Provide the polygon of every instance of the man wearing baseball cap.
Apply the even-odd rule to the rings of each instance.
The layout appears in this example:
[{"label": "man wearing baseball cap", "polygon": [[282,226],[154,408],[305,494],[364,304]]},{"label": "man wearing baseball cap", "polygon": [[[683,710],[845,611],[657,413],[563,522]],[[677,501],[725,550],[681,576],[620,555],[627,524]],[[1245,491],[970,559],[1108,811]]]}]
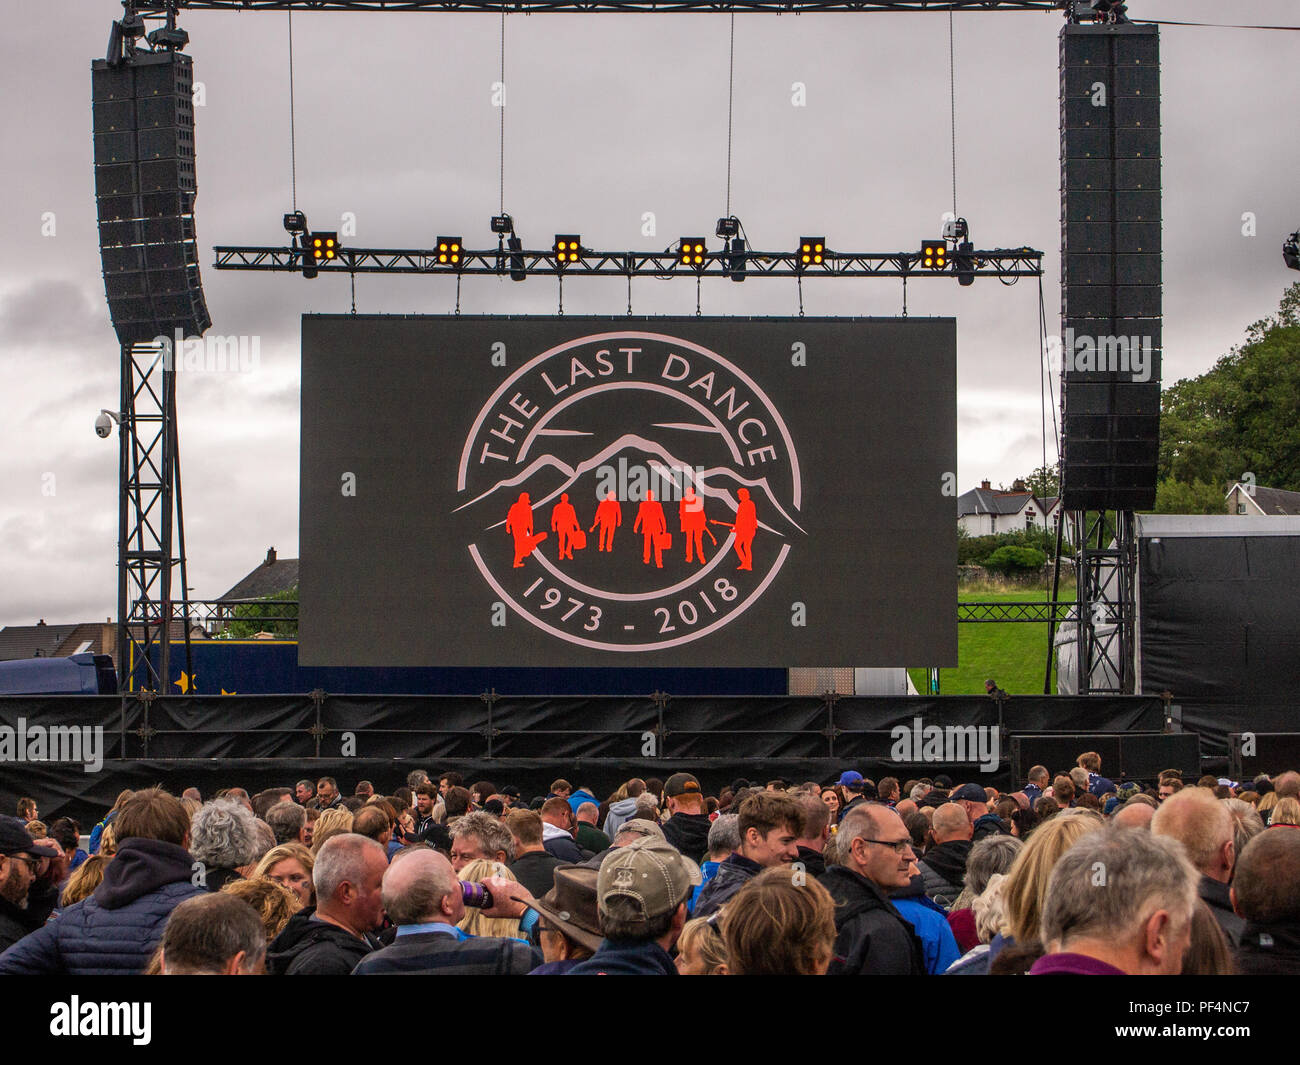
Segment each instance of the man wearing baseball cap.
[{"label": "man wearing baseball cap", "polygon": [[0,819],[0,952],[42,925],[49,913],[48,907],[37,913],[29,912],[27,906],[29,893],[38,876],[39,869],[47,858],[60,858],[60,852],[50,847],[37,845],[20,819],[3,815]]},{"label": "man wearing baseball cap", "polygon": [[706,811],[701,787],[697,778],[690,773],[676,773],[669,777],[665,785],[665,794],[670,817],[661,825],[665,838],[684,855],[698,863],[708,852],[708,834],[712,823]]},{"label": "man wearing baseball cap", "polygon": [[594,956],[569,970],[568,975],[674,975],[678,970],[669,954],[687,919],[686,902],[701,876],[697,865],[665,841],[647,837],[613,850],[600,867],[597,880],[598,917],[603,940]]}]

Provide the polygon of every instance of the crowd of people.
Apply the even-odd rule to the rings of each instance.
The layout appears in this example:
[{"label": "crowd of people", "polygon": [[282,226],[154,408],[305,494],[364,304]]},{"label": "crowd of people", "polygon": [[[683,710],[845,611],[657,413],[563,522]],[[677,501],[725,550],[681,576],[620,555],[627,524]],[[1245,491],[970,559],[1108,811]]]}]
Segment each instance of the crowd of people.
[{"label": "crowd of people", "polygon": [[1300,972],[1300,772],[1242,782],[1167,772],[1149,786],[1106,779],[1097,753],[1085,752],[1067,772],[1036,765],[1011,793],[945,777],[870,780],[848,769],[834,783],[738,780],[710,796],[692,773],[626,781],[602,801],[589,789],[556,779],[545,796],[526,798],[514,787],[416,771],[388,795],[362,780],[346,799],[330,777],[255,793],[231,786],[205,799],[192,787],[177,797],[159,788],[123,792],[81,847],[81,827],[67,817],[43,824],[35,799],[21,799],[16,816],[0,818],[0,974],[535,974],[789,975],[1210,974]]}]

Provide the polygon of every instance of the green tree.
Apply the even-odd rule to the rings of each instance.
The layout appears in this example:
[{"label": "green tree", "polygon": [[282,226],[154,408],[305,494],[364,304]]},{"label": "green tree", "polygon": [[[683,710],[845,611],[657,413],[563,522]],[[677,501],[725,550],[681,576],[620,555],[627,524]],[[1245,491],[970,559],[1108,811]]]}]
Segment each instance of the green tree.
[{"label": "green tree", "polygon": [[296,639],[298,635],[298,587],[296,585],[257,602],[238,605],[233,609],[232,618],[215,638],[230,639],[249,639],[261,632],[269,632],[279,639]]},{"label": "green tree", "polygon": [[1040,500],[1059,495],[1059,466],[1041,466],[1028,475],[1020,478],[1030,491]]},{"label": "green tree", "polygon": [[983,563],[984,567],[993,572],[1012,574],[1039,571],[1045,565],[1047,556],[1044,552],[1036,548],[1006,545],[997,549]]},{"label": "green tree", "polygon": [[1219,488],[1253,472],[1257,484],[1300,491],[1300,285],[1291,285],[1280,302],[1278,314],[1254,323],[1247,329],[1246,342],[1220,359],[1212,369],[1198,377],[1181,380],[1163,391],[1159,466],[1159,477],[1193,487],[1197,482]]},{"label": "green tree", "polygon": [[1169,479],[1158,482],[1155,512],[1161,514],[1226,514],[1225,493],[1218,486],[1201,481],[1195,481],[1190,484]]}]

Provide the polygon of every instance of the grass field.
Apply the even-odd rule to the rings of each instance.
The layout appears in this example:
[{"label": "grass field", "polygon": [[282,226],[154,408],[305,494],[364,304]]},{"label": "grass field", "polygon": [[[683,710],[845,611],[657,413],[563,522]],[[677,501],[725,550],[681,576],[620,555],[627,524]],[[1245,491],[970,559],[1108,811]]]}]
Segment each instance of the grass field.
[{"label": "grass field", "polygon": [[[958,668],[940,670],[940,694],[984,694],[984,681],[991,676],[1011,695],[1042,694],[1046,659],[1048,625],[1044,624],[1006,623],[962,623],[958,625]],[[994,590],[964,587],[959,593],[959,601],[1026,601],[1045,602],[1050,597],[1047,589]],[[927,689],[926,669],[909,669],[909,674],[917,690],[923,694]],[[1071,584],[1060,589],[1059,600],[1071,599],[1075,592]],[[1055,690],[1055,668],[1053,670],[1051,690]]]}]

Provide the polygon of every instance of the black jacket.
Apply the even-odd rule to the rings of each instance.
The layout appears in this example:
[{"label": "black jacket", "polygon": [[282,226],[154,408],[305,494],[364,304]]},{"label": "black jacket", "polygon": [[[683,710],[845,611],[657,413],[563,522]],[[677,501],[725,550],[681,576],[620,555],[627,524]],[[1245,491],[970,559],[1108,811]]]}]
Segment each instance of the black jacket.
[{"label": "black jacket", "polygon": [[917,865],[923,877],[926,896],[947,908],[951,906],[963,889],[966,865],[972,845],[971,840],[953,840],[933,846]]},{"label": "black jacket", "polygon": [[315,909],[311,908],[296,913],[268,948],[266,960],[267,972],[272,975],[349,975],[361,960],[378,945],[371,939],[359,939],[346,930],[325,921],[313,920]]},{"label": "black jacket", "polygon": [[554,887],[554,869],[563,863],[546,851],[527,852],[508,866],[515,877],[536,899],[540,899]]},{"label": "black jacket", "polygon": [[580,863],[592,856],[584,852],[570,836],[556,836],[551,839],[543,841],[543,845],[546,852],[554,857],[560,862],[574,864]]},{"label": "black jacket", "polygon": [[807,873],[815,879],[819,879],[827,872],[823,853],[799,845],[797,861],[803,865]]},{"label": "black jacket", "polygon": [[1239,973],[1245,975],[1293,975],[1300,970],[1300,926],[1294,923],[1265,925],[1247,921],[1234,955]]},{"label": "black jacket", "polygon": [[721,863],[714,877],[705,885],[696,902],[693,917],[709,917],[739,892],[744,885],[763,869],[760,865],[736,852]]},{"label": "black jacket", "polygon": [[1232,948],[1237,948],[1246,926],[1245,919],[1236,914],[1232,906],[1229,891],[1229,885],[1202,875],[1198,887],[1198,895],[1208,906]]},{"label": "black jacket", "polygon": [[707,814],[688,814],[679,812],[670,817],[661,826],[667,840],[683,855],[698,863],[705,859],[708,849],[708,834],[713,823]]},{"label": "black jacket", "polygon": [[0,896],[0,953],[23,937],[36,930],[43,922],[39,920],[33,920],[33,916],[25,909]]},{"label": "black jacket", "polygon": [[858,873],[843,866],[833,866],[820,881],[830,892],[836,904],[835,920],[837,935],[828,975],[924,975],[926,971],[922,945],[911,924],[902,917],[876,885]]}]

